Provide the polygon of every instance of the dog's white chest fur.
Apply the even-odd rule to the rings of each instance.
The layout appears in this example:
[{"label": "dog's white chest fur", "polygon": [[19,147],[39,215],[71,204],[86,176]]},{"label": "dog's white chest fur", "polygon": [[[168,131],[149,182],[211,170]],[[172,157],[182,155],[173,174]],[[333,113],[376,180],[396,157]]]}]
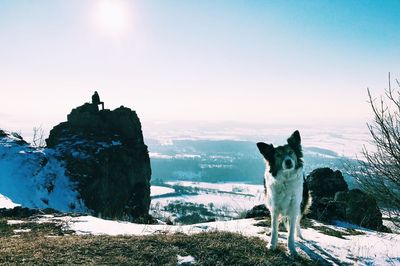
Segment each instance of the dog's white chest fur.
[{"label": "dog's white chest fur", "polygon": [[265,174],[266,194],[266,204],[269,210],[278,214],[285,216],[289,216],[294,215],[296,216],[300,214],[300,206],[302,198],[303,184],[302,167],[294,170],[288,171],[279,171],[276,177],[273,177],[267,170]]}]

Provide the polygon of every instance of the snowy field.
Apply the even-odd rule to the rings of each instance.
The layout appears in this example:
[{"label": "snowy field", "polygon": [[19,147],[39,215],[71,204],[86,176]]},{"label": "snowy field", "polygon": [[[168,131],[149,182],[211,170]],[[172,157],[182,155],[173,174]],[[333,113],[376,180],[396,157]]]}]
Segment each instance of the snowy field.
[{"label": "snowy field", "polygon": [[[164,217],[175,216],[178,214],[164,211],[167,206],[177,204],[178,202],[191,203],[195,205],[201,206],[216,214],[215,219],[232,218],[236,218],[257,205],[264,203],[264,187],[261,185],[254,185],[238,183],[215,183],[199,182],[182,181],[178,182],[166,182],[165,185],[169,187],[156,186],[152,186],[152,190],[157,191],[157,197],[153,197],[151,203],[151,211],[153,215],[159,218]],[[184,190],[179,193],[174,190]],[[195,208],[192,212],[196,212]]]},{"label": "snowy field", "polygon": [[301,133],[303,146],[308,147],[317,147],[331,150],[342,156],[353,158],[361,152],[363,145],[368,148],[372,148],[370,141],[371,139],[368,129],[365,123],[359,123],[350,125],[330,126],[319,125],[317,126],[297,125],[289,126],[269,125],[255,124],[240,124],[230,123],[222,124],[218,123],[214,124],[210,123],[201,124],[200,122],[196,123],[152,123],[148,122],[143,124],[143,129],[147,139],[155,139],[164,145],[172,145],[173,141],[181,139],[206,140],[234,140],[258,142],[261,141],[277,144],[285,142],[287,138],[294,130],[298,129]]},{"label": "snowy field", "polygon": [[176,191],[173,189],[168,187],[158,186],[151,186],[151,197],[164,195],[167,194],[173,193]]}]

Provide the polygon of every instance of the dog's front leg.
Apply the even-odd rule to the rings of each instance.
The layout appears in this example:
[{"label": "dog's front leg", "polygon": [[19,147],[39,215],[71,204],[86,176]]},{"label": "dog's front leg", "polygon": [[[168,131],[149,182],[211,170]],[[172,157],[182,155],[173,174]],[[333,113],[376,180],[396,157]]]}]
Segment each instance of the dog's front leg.
[{"label": "dog's front leg", "polygon": [[297,218],[296,225],[296,234],[298,238],[303,239],[304,239],[301,232],[301,228],[300,224],[302,217],[300,214]]},{"label": "dog's front leg", "polygon": [[270,241],[267,247],[269,248],[267,249],[275,250],[277,245],[278,235],[278,213],[276,212],[272,212],[271,215],[271,234]]},{"label": "dog's front leg", "polygon": [[289,216],[289,227],[288,244],[288,248],[291,255],[297,255],[296,249],[295,248],[295,244],[294,237],[296,229],[297,215],[293,215],[293,214]]}]

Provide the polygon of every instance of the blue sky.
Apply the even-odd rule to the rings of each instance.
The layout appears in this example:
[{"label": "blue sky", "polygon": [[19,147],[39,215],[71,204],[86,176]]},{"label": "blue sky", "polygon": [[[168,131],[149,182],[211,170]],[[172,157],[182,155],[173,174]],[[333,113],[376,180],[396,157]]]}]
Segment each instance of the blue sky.
[{"label": "blue sky", "polygon": [[97,89],[109,109],[123,105],[135,109],[143,122],[156,120],[225,121],[290,124],[294,122],[315,125],[321,124],[364,123],[371,116],[367,101],[366,87],[370,87],[376,95],[382,94],[387,82],[387,72],[400,79],[400,1],[218,1],[126,1],[110,0],[123,9],[123,25],[117,29],[109,29],[98,15],[99,7],[105,0],[84,0],[12,1],[2,0],[0,4],[0,127],[12,129],[23,126],[29,128],[41,124],[48,129],[53,125],[64,120],[71,108],[89,100],[93,91]]}]

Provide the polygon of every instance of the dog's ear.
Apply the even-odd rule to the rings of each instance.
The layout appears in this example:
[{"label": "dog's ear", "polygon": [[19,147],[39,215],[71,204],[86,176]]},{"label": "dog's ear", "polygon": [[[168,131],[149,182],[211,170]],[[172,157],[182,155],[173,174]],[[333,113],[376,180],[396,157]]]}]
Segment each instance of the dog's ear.
[{"label": "dog's ear", "polygon": [[301,139],[300,134],[298,130],[296,130],[287,140],[288,144],[294,148],[295,148],[299,147],[301,143]]},{"label": "dog's ear", "polygon": [[259,142],[258,141],[257,146],[260,152],[265,158],[266,160],[271,161],[271,160],[273,157],[275,150],[275,149],[272,144],[267,144],[263,142]]}]

